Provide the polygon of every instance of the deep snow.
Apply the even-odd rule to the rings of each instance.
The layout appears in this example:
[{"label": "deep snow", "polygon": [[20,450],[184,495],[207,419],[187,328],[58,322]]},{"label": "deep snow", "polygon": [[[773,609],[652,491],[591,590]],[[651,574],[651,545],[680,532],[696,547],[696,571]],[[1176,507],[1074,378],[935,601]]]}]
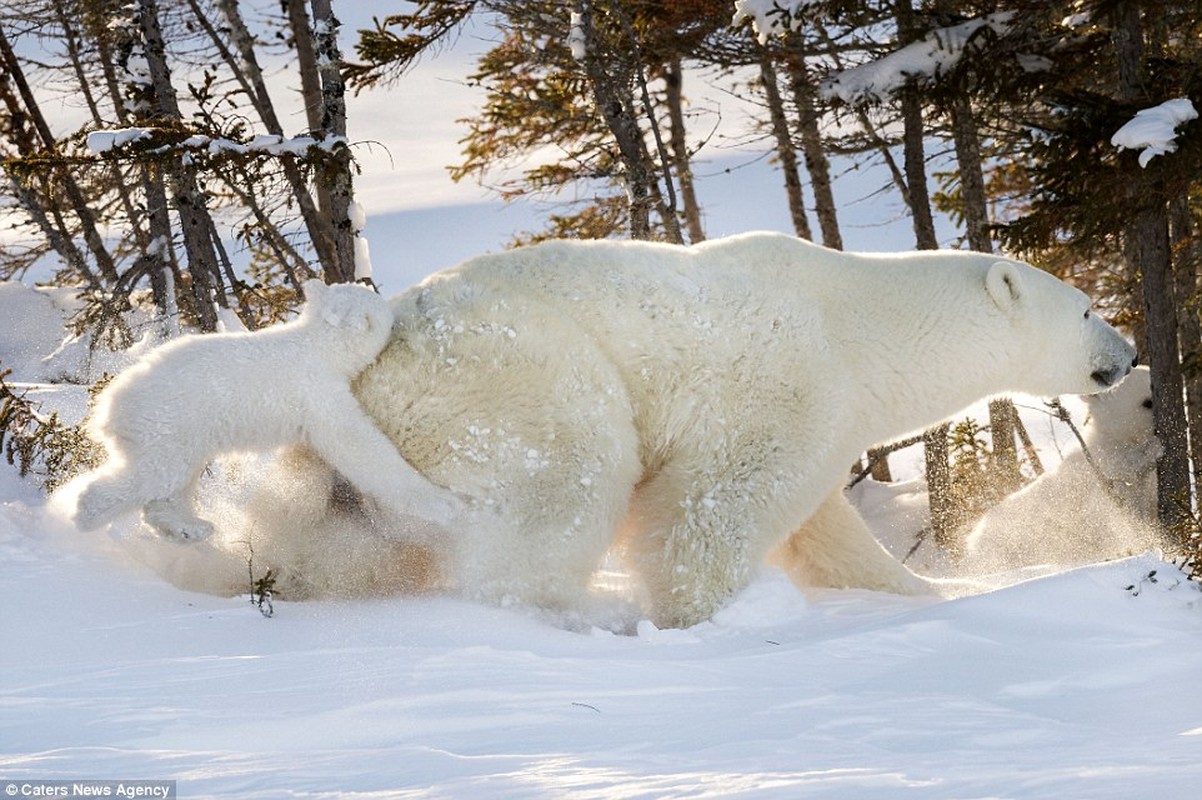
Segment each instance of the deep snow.
[{"label": "deep snow", "polygon": [[[685,631],[660,631],[643,622],[637,636],[566,630],[555,617],[529,610],[489,608],[442,596],[275,604],[276,616],[265,619],[248,600],[182,592],[130,558],[115,535],[77,533],[46,516],[38,488],[5,466],[0,469],[0,782],[56,778],[175,779],[181,798],[717,798],[1182,798],[1196,796],[1202,777],[1202,592],[1152,555],[1072,571],[1000,576],[998,590],[953,600],[904,598],[861,591],[801,591],[769,571],[712,621]],[[42,358],[59,344],[52,313],[16,289],[0,293],[43,312],[38,334],[4,339],[0,358],[28,382],[71,370]],[[868,484],[856,496],[871,524],[898,548],[897,531],[913,529],[905,488]],[[79,413],[81,389],[46,389],[41,396]]]}]

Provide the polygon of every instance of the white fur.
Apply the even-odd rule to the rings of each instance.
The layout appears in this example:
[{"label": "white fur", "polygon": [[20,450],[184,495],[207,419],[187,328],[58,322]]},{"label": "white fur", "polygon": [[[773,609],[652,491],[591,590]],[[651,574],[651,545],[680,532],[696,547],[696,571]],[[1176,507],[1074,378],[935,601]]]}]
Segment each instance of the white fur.
[{"label": "white fur", "polygon": [[[514,600],[544,606],[573,606],[614,539],[648,591],[652,617],[658,625],[689,625],[707,618],[746,584],[768,553],[811,517],[844,480],[848,466],[867,446],[923,428],[986,396],[1012,391],[1045,394],[1093,392],[1129,371],[1134,352],[1108,325],[1085,314],[1090,303],[1082,293],[1028,266],[986,255],[944,252],[892,256],[841,254],[780,234],[752,234],[686,248],[638,242],[556,242],[480,257],[435,276],[394,300],[395,334],[379,359],[355,381],[357,398],[409,462],[428,477],[471,499],[472,509],[458,524],[446,571],[467,593],[499,602]],[[867,532],[834,525],[801,547],[809,564],[833,581],[868,564],[881,588],[919,592],[927,585],[883,552]],[[824,513],[836,521],[847,516],[833,500]]]},{"label": "white fur", "polygon": [[982,571],[998,571],[1036,564],[1096,561],[1138,553],[1158,544],[1156,529],[1156,464],[1163,450],[1153,431],[1150,372],[1140,366],[1117,387],[1085,398],[1089,412],[1082,434],[1093,463],[1092,467],[1082,450],[1070,453],[1059,466],[999,503],[980,519],[966,541],[966,568]]},{"label": "white fur", "polygon": [[351,379],[375,358],[389,338],[392,316],[386,301],[365,287],[354,285],[325,286],[319,280],[305,283],[307,302],[295,321],[253,333],[241,332],[182,337],[159,348],[118,376],[101,394],[90,423],[90,434],[105,446],[109,457],[102,467],[79,480],[75,522],[83,529],[93,529],[127,511],[141,507],[145,521],[162,533],[189,539],[208,537],[213,525],[197,516],[193,507],[197,479],[211,459],[227,452],[264,450],[303,441],[356,486],[393,510],[443,523],[461,508],[461,501],[415,472],[363,412],[350,390]]}]

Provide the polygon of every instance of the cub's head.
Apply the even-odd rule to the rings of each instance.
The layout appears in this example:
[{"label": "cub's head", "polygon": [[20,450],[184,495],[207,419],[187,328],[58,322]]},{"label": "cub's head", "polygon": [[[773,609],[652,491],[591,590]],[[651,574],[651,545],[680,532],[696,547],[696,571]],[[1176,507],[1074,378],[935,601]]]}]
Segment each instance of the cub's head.
[{"label": "cub's head", "polygon": [[330,343],[332,353],[349,372],[357,372],[373,360],[385,346],[390,336],[393,316],[387,301],[372,289],[360,284],[342,284],[328,285],[314,278],[303,285],[306,301],[299,320],[302,325],[322,331],[321,337]]},{"label": "cub's head", "polygon": [[1135,368],[1121,383],[1107,391],[1084,397],[1088,408],[1087,429],[1091,440],[1103,442],[1112,447],[1127,446],[1134,447],[1149,442],[1154,435],[1153,403],[1150,370],[1145,366]]},{"label": "cub's head", "polygon": [[1130,372],[1136,361],[1135,350],[1122,336],[1092,310],[1089,298],[1082,292],[1031,266],[1013,261],[999,261],[988,267],[984,285],[992,303],[1009,325],[1008,335],[1015,336],[1022,351],[1018,355],[1018,390],[1030,394],[1048,396],[1063,394],[1093,394],[1115,385]]}]

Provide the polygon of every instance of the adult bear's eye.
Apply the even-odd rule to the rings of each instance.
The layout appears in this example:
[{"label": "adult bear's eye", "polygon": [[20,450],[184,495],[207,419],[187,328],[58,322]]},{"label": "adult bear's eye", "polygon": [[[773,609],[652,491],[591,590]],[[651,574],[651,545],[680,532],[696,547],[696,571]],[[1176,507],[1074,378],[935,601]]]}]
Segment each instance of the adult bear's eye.
[{"label": "adult bear's eye", "polygon": [[1154,404],[1152,398],[1148,398],[1143,401],[1142,406],[1147,409],[1152,409]]}]

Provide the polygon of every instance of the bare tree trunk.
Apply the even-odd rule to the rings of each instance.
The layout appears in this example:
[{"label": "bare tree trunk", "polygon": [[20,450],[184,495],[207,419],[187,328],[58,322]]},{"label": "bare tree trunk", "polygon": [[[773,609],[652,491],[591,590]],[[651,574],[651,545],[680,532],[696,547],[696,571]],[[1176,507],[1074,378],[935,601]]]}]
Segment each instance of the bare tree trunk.
[{"label": "bare tree trunk", "polygon": [[[322,90],[312,32],[304,0],[280,0],[287,14],[296,52],[301,83],[301,95],[309,131],[316,136],[322,129]],[[319,175],[315,182],[314,192],[317,198],[317,224],[310,231],[314,246],[325,273],[330,274],[338,272],[337,253],[330,211],[332,201],[329,190]]]},{"label": "bare tree trunk", "polygon": [[[247,28],[236,0],[217,0],[217,6],[227,21],[231,41],[237,56],[236,60],[225,48],[213,26],[206,22],[196,0],[189,0],[195,14],[226,58],[233,74],[241,81],[268,133],[283,137],[284,133],[255,53],[254,39]],[[327,271],[335,258],[331,250],[333,237],[328,218],[322,215],[293,156],[287,154],[280,156],[281,167],[296,202],[318,260]],[[290,279],[300,291],[294,266],[287,265],[287,269]],[[320,124],[320,117],[315,115],[313,122]],[[308,31],[307,19],[301,29]],[[309,45],[304,51],[311,53],[313,48]],[[277,229],[274,234],[278,244],[279,235]],[[266,225],[266,220],[261,218],[260,225]],[[311,59],[314,71],[316,61]],[[300,10],[304,19],[303,5]],[[289,245],[288,250],[295,252]]]},{"label": "bare tree trunk", "polygon": [[682,90],[683,72],[680,59],[676,58],[665,69],[666,98],[671,128],[670,137],[675,173],[680,186],[683,215],[690,242],[695,243],[705,240],[700,206],[697,198],[691,164],[691,155],[688,148],[683,108],[683,97]]},{"label": "bare tree trunk", "polygon": [[1177,306],[1180,312],[1178,320],[1183,374],[1186,390],[1186,406],[1194,486],[1202,485],[1202,437],[1198,432],[1198,426],[1202,424],[1202,315],[1202,299],[1199,295],[1199,274],[1202,269],[1202,239],[1192,223],[1188,199],[1184,196],[1172,200],[1170,211],[1171,241],[1174,258],[1174,269]]},{"label": "bare tree trunk", "polygon": [[[902,196],[904,203],[908,206],[910,202],[909,193],[904,173],[894,158],[888,142],[877,132],[876,127],[863,107],[856,105],[855,110],[856,118],[869,141],[881,157],[890,174],[892,182]],[[844,66],[837,47],[822,24],[815,24],[815,29],[830,53],[836,69],[843,70]]]},{"label": "bare tree trunk", "polygon": [[[100,274],[106,281],[113,282],[117,281],[117,271],[113,260],[97,230],[95,217],[75,179],[69,172],[63,171],[56,176],[67,196],[73,211],[80,224],[84,240]],[[55,139],[33,94],[2,27],[0,27],[0,60],[21,98],[25,113],[37,132],[45,151],[53,152],[56,148]]]},{"label": "bare tree trunk", "polygon": [[[1131,210],[1130,221],[1124,233],[1124,252],[1131,269],[1142,275],[1147,355],[1152,377],[1154,429],[1164,448],[1164,454],[1158,464],[1158,518],[1163,526],[1172,529],[1184,521],[1191,507],[1190,494],[1187,427],[1183,399],[1183,381],[1178,340],[1178,324],[1169,243],[1168,213],[1162,187],[1143,173],[1128,186]],[[1119,62],[1119,94],[1121,99],[1134,103],[1143,97],[1143,35],[1141,5],[1133,0],[1127,0],[1115,6],[1114,42]]]},{"label": "bare tree trunk", "polygon": [[1158,465],[1158,518],[1163,525],[1170,527],[1182,522],[1189,507],[1189,472],[1187,426],[1182,398],[1184,389],[1177,338],[1178,326],[1169,254],[1167,221],[1164,206],[1136,210],[1128,227],[1126,253],[1130,263],[1141,265],[1145,317],[1147,321],[1147,356],[1152,375],[1154,429],[1165,451]]},{"label": "bare tree trunk", "polygon": [[340,24],[332,12],[330,0],[311,0],[314,24],[313,34],[321,85],[322,107],[320,133],[321,138],[328,143],[336,137],[344,141],[339,144],[332,144],[329,174],[318,178],[328,185],[330,203],[327,210],[333,230],[334,250],[337,263],[334,276],[327,275],[326,282],[351,282],[356,279],[355,256],[355,231],[351,223],[349,211],[353,196],[351,154],[345,140],[347,134],[345,98],[345,86],[341,73],[343,61],[337,41],[337,31]]},{"label": "bare tree trunk", "polygon": [[798,114],[798,124],[805,163],[815,198],[815,207],[824,246],[842,251],[843,245],[837,217],[837,209],[834,197],[829,163],[821,137],[820,118],[817,108],[815,83],[806,65],[805,54],[801,49],[803,39],[797,35],[798,49],[789,63],[792,91]]},{"label": "bare tree trunk", "polygon": [[[988,209],[975,114],[966,93],[958,92],[951,105],[952,131],[959,170],[961,196],[969,245],[972,250],[985,253],[993,253],[993,246],[988,229]],[[1015,434],[1017,418],[1013,404],[1010,400],[996,400],[989,403],[990,428],[993,445],[993,471],[991,482],[999,496],[1013,492],[1021,483]]]},{"label": "bare tree trunk", "polygon": [[[91,86],[92,81],[85,71],[81,49],[80,37],[63,5],[62,0],[56,0],[53,4],[56,19],[62,30],[68,58],[93,123],[98,128],[105,126],[105,121],[100,111],[98,99]],[[123,176],[121,166],[114,164],[112,170],[114,187],[120,199],[124,212],[130,223],[130,228],[140,251],[145,252],[149,244],[149,236],[139,221],[141,216]]]},{"label": "bare tree trunk", "polygon": [[776,72],[770,50],[764,46],[760,50],[760,72],[778,157],[784,174],[785,188],[792,221],[796,234],[803,239],[812,240],[813,236],[805,207],[796,149],[793,142],[778,85]]},{"label": "bare tree trunk", "polygon": [[652,174],[646,161],[642,135],[630,93],[612,73],[628,71],[629,66],[608,62],[600,56],[598,39],[594,23],[593,0],[579,0],[577,5],[586,50],[583,60],[584,69],[592,91],[594,101],[615,140],[624,172],[623,177],[628,196],[629,210],[629,231],[631,239],[649,239],[651,235],[650,216],[653,200],[651,188]]},{"label": "bare tree trunk", "polygon": [[[141,164],[138,168],[146,207],[145,211],[149,236],[139,261],[139,270],[149,276],[155,302],[167,323],[167,331],[173,333],[179,330],[177,291],[180,275],[174,257],[173,236],[164,180],[160,171],[148,164]],[[118,121],[125,123],[131,122],[131,115],[125,103],[115,68],[116,60],[104,32],[95,38],[106,87]],[[131,222],[136,224],[140,214],[131,213]]]},{"label": "bare tree trunk", "polygon": [[[192,289],[199,326],[205,331],[215,331],[217,323],[215,304],[226,305],[223,284],[209,232],[211,223],[203,194],[197,185],[193,172],[177,157],[171,163],[169,181],[180,221],[184,246],[192,281]],[[145,53],[153,87],[157,116],[176,123],[183,121],[171,78],[158,13],[157,0],[138,0],[139,24],[144,40]]]}]

